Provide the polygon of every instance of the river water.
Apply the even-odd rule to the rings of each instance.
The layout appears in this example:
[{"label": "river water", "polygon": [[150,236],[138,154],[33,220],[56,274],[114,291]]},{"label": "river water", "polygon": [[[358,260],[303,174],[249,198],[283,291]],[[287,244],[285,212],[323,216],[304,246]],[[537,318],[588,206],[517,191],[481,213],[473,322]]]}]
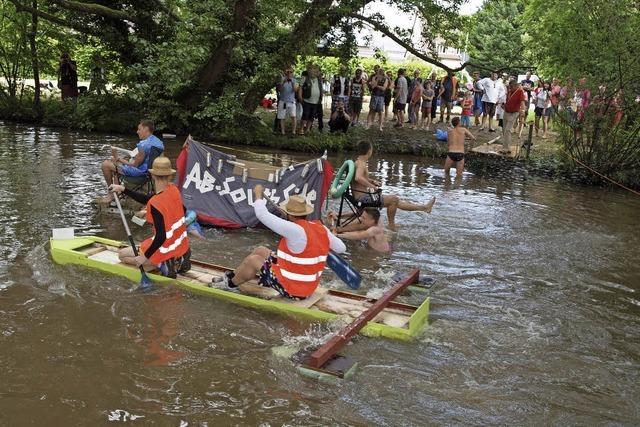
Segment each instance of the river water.
[{"label": "river water", "polygon": [[[433,213],[399,213],[393,255],[381,258],[356,245],[350,245],[352,262],[364,273],[364,292],[380,295],[394,273],[416,267],[437,281],[432,291],[430,323],[422,336],[414,342],[359,338],[345,352],[361,363],[356,379],[336,385],[319,384],[298,375],[290,362],[272,356],[272,346],[318,342],[337,327],[269,314],[171,290],[142,295],[130,291],[133,284],[124,279],[73,266],[58,266],[51,261],[46,244],[52,227],[74,226],[77,233],[93,233],[125,239],[118,216],[98,212],[92,201],[104,191],[98,163],[106,156],[105,144],[131,146],[135,139],[0,123],[0,365],[0,425],[102,425],[123,423],[167,426],[286,425],[637,425],[640,421],[640,198],[627,193],[599,188],[581,187],[527,176],[523,171],[466,173],[461,182],[445,181],[439,161],[414,157],[378,157],[372,160],[387,191],[418,202],[438,197]],[[255,244],[276,244],[268,231],[207,231],[207,241],[194,243],[194,257],[228,265],[236,264]],[[304,155],[235,153],[240,157],[279,164],[307,159]],[[419,303],[428,293],[415,291],[403,299]],[[167,139],[168,151],[175,159],[180,142]],[[150,232],[134,225],[138,240]]]}]

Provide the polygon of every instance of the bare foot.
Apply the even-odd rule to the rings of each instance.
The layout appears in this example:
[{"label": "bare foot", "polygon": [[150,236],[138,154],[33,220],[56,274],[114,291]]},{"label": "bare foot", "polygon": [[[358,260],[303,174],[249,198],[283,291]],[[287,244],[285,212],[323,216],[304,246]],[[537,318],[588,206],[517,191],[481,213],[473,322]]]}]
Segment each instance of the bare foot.
[{"label": "bare foot", "polygon": [[433,207],[436,201],[436,197],[434,196],[429,203],[425,205],[424,210],[424,212],[429,213],[431,213]]},{"label": "bare foot", "polygon": [[398,230],[398,225],[397,225],[394,223],[390,223],[389,222],[388,227],[391,231],[397,232]]}]

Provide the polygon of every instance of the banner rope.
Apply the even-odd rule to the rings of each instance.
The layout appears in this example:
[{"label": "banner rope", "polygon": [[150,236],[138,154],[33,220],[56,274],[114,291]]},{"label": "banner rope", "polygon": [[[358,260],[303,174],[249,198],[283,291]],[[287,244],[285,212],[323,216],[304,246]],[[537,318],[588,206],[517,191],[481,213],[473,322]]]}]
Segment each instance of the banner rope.
[{"label": "banner rope", "polygon": [[597,171],[580,161],[574,157],[569,153],[567,153],[570,158],[577,163],[588,170],[606,180],[632,193],[640,197],[640,192],[632,189],[612,179]]},{"label": "banner rope", "polygon": [[259,156],[260,154],[246,150],[236,149],[236,148],[220,145],[209,142],[206,142],[202,144],[204,144],[208,146],[211,146],[224,149],[250,154],[255,156]]}]

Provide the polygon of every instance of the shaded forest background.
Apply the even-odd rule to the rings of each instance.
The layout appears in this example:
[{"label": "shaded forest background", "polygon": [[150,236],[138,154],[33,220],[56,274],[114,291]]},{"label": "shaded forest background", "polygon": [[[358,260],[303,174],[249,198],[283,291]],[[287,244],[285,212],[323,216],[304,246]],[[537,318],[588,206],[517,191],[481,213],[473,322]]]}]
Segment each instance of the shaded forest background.
[{"label": "shaded forest background", "polygon": [[[545,78],[587,78],[593,94],[605,85],[605,98],[623,100],[624,119],[613,126],[606,113],[588,117],[586,131],[577,139],[571,123],[557,123],[565,154],[597,166],[604,173],[620,173],[620,168],[637,172],[640,163],[639,112],[640,38],[636,37],[640,23],[639,2],[631,0],[611,0],[606,2],[541,0],[486,0],[478,12],[468,18],[458,14],[463,0],[383,0],[388,7],[422,18],[422,46],[413,46],[410,32],[389,26],[382,16],[368,13],[372,0],[102,0],[94,2],[71,0],[0,0],[0,117],[91,130],[130,130],[141,116],[157,121],[159,128],[176,133],[190,132],[202,135],[259,132],[265,128],[254,113],[262,97],[272,89],[283,67],[294,66],[298,75],[309,61],[321,62],[328,76],[344,63],[353,71],[356,64],[386,63],[384,56],[367,61],[357,58],[356,35],[363,27],[373,28],[401,45],[428,69],[444,71],[477,70],[486,75],[491,69],[514,74],[531,70]],[[68,51],[77,62],[80,80],[87,79],[97,62],[105,68],[108,82],[113,85],[108,94],[85,94],[74,105],[44,96],[38,84],[25,86],[24,79],[56,78],[59,55]],[[472,58],[462,67],[452,70],[437,60],[436,39],[450,46],[467,50]]]}]

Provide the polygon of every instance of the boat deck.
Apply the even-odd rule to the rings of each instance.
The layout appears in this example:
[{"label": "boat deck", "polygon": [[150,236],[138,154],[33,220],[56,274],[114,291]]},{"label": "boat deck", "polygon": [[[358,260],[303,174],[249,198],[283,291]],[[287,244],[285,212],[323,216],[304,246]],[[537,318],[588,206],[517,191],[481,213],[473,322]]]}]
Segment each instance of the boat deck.
[{"label": "boat deck", "polygon": [[[304,300],[293,300],[283,297],[274,289],[261,286],[254,280],[238,287],[242,294],[287,305],[305,309],[316,310],[354,318],[359,316],[372,305],[373,300],[360,295],[319,287],[312,296]],[[212,279],[222,276],[227,269],[223,267],[192,260],[192,267],[190,271],[178,276],[178,281],[186,281],[198,286],[209,289],[221,289]],[[417,307],[398,303],[392,303],[376,317],[372,321],[397,328],[407,328],[411,317]],[[77,251],[86,255],[88,259],[99,263],[133,269],[134,267],[121,263],[118,257],[118,247],[97,243],[93,243],[77,249]]]}]

